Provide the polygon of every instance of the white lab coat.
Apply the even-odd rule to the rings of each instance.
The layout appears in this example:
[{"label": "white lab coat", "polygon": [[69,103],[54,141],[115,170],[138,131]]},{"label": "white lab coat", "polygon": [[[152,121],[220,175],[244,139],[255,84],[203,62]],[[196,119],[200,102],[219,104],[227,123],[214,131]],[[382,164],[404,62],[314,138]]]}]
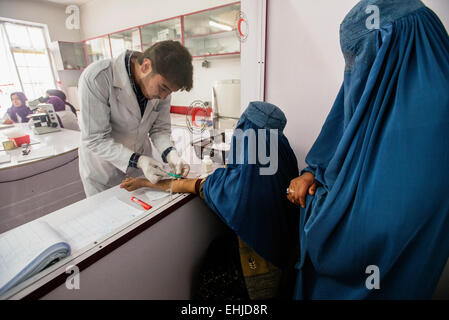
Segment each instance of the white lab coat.
[{"label": "white lab coat", "polygon": [[86,195],[90,196],[119,184],[125,178],[125,173],[135,175],[137,169],[128,167],[130,157],[135,152],[151,156],[151,146],[149,136],[160,154],[174,143],[170,139],[171,132],[170,107],[171,95],[163,100],[154,99],[148,101],[143,118],[135,95],[132,89],[125,65],[125,52],[116,58],[98,61],[88,66],[81,75],[79,82],[80,112],[79,121],[81,132],[81,144],[79,148],[79,168]]}]

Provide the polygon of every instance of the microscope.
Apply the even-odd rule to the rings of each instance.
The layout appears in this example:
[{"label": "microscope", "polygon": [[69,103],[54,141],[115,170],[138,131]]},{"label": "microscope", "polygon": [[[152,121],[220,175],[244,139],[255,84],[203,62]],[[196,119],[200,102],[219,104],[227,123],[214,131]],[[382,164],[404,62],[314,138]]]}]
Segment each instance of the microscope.
[{"label": "microscope", "polygon": [[29,102],[29,108],[38,113],[34,113],[27,116],[30,120],[34,133],[38,134],[42,134],[54,132],[61,130],[57,117],[56,113],[52,104],[40,103],[35,102],[40,100],[38,99]]}]

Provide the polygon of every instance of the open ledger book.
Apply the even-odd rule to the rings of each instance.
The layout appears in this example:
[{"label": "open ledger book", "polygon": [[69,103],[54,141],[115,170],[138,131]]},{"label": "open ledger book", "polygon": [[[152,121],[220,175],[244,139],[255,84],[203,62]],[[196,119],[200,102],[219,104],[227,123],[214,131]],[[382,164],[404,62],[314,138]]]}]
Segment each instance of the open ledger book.
[{"label": "open ledger book", "polygon": [[63,258],[70,255],[70,245],[54,230],[46,222],[37,221],[34,223],[29,223],[5,233],[0,239],[0,295],[16,285]]},{"label": "open ledger book", "polygon": [[144,211],[129,205],[115,198],[109,199],[93,210],[77,214],[56,226],[52,226],[48,223],[41,220],[33,221],[6,232],[0,235],[0,295],[58,261],[88,246],[110,234],[119,230],[125,225],[143,213]]}]

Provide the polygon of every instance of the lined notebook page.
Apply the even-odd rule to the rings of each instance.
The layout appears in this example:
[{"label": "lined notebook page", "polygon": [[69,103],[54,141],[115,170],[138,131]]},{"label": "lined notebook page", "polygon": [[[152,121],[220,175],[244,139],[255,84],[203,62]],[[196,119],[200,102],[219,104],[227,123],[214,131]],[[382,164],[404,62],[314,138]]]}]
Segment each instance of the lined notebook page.
[{"label": "lined notebook page", "polygon": [[0,288],[2,288],[6,283],[20,274],[24,268],[32,262],[42,253],[48,248],[58,243],[64,242],[60,235],[51,228],[47,223],[40,221],[35,221],[21,226],[4,233],[0,235]]},{"label": "lined notebook page", "polygon": [[86,246],[90,245],[124,225],[143,213],[144,211],[131,206],[121,201],[118,198],[114,197],[103,202],[91,211],[80,214],[74,218],[70,219],[55,227],[58,232],[65,238],[70,245],[73,253]]}]

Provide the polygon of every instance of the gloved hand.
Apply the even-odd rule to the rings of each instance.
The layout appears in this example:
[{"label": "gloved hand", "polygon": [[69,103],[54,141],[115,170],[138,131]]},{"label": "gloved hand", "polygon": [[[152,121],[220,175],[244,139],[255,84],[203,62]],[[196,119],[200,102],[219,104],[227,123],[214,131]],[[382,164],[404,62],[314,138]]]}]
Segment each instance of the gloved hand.
[{"label": "gloved hand", "polygon": [[143,172],[146,178],[153,184],[155,184],[159,182],[161,178],[167,175],[163,169],[163,165],[157,161],[152,158],[147,156],[141,155],[138,160],[137,165],[138,168],[142,169]]},{"label": "gloved hand", "polygon": [[180,175],[183,177],[186,177],[190,170],[190,166],[183,160],[180,158],[176,150],[174,148],[173,150],[169,152],[166,158],[167,161],[170,166],[175,172],[175,174]]}]

